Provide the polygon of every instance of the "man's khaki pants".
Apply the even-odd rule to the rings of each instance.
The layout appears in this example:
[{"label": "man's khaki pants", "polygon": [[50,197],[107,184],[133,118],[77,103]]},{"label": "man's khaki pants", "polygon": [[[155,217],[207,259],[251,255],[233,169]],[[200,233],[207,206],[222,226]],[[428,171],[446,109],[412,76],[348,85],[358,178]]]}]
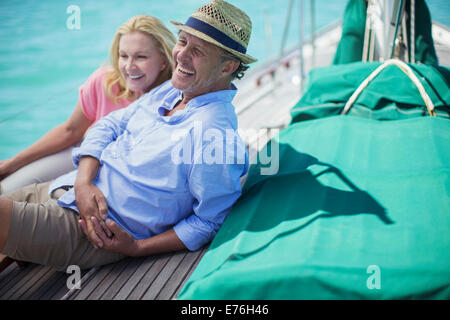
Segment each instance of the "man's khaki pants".
[{"label": "man's khaki pants", "polygon": [[101,249],[95,249],[86,237],[78,223],[79,214],[73,210],[59,206],[56,201],[65,191],[61,189],[55,190],[50,198],[48,194],[50,182],[39,184],[33,184],[21,189],[1,196],[14,201],[7,243],[2,253],[14,259],[50,266],[61,271],[65,271],[69,265],[76,265],[83,269],[115,262],[124,259],[124,255]]}]

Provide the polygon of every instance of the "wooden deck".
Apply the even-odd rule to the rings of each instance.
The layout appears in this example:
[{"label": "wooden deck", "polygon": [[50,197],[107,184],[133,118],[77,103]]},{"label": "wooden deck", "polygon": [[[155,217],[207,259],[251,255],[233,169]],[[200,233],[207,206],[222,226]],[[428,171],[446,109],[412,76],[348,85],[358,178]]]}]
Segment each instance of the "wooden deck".
[{"label": "wooden deck", "polygon": [[[95,270],[92,276],[82,283],[80,290],[74,290],[73,294],[67,297],[68,300],[168,300],[176,298],[183,285],[197,265],[208,247],[193,252],[183,251],[174,253],[140,258],[128,258],[116,263],[104,266]],[[14,263],[0,274],[0,300],[59,300],[65,297],[69,290],[67,286],[67,280],[70,274],[56,271],[50,267],[32,264],[22,268]],[[86,270],[82,272],[83,276],[90,270]]]}]

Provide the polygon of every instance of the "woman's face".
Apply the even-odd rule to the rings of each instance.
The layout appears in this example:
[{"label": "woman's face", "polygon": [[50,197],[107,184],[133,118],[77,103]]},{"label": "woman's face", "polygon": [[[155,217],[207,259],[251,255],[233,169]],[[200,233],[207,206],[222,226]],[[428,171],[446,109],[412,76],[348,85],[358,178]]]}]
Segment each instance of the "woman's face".
[{"label": "woman's face", "polygon": [[163,70],[169,66],[166,57],[157,49],[158,42],[149,35],[143,32],[136,31],[121,36],[119,44],[119,55],[118,66],[121,74],[125,81],[128,88],[132,91],[138,94],[142,94],[147,92],[158,84],[157,81],[158,77]]}]

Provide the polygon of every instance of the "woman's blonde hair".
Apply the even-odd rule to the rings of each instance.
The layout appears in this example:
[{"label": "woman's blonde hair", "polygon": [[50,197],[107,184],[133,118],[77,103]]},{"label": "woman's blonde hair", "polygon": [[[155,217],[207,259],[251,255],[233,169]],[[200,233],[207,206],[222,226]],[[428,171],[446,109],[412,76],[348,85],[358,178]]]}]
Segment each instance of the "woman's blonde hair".
[{"label": "woman's blonde hair", "polygon": [[[116,103],[121,99],[131,100],[133,93],[126,85],[125,79],[122,76],[118,66],[119,56],[119,46],[121,36],[133,32],[138,31],[143,32],[151,36],[159,44],[158,48],[161,52],[162,55],[166,57],[169,63],[168,76],[163,81],[168,80],[171,76],[173,69],[173,65],[172,50],[176,42],[175,38],[171,31],[167,29],[163,23],[158,19],[154,17],[146,15],[137,15],[128,20],[128,21],[118,28],[113,40],[110,50],[110,62],[113,70],[106,75],[104,85],[106,94]],[[113,92],[113,88],[117,83],[119,88],[118,92]]]}]

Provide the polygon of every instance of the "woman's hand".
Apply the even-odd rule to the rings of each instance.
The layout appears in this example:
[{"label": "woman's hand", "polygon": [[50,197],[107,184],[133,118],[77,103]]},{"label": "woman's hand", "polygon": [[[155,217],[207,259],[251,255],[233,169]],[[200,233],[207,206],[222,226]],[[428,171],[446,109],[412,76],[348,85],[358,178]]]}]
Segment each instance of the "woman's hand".
[{"label": "woman's hand", "polygon": [[15,172],[19,168],[18,164],[16,164],[13,158],[9,159],[8,159],[0,161],[0,180],[1,180],[5,178],[9,175]]}]

